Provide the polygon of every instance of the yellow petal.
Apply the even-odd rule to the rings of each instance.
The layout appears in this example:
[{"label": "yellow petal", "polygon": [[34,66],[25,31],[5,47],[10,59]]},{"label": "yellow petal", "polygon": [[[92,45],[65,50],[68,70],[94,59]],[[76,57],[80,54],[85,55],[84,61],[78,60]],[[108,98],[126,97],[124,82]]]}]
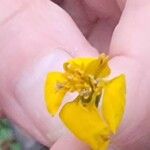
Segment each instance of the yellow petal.
[{"label": "yellow petal", "polygon": [[95,106],[93,105],[83,106],[80,101],[75,100],[75,101],[68,103],[63,107],[60,113],[60,116],[65,125],[81,140],[90,145],[93,149],[94,150],[106,150],[108,146],[109,142],[109,139],[110,131],[107,125],[103,120],[99,114]]},{"label": "yellow petal", "polygon": [[94,58],[74,58],[76,59],[72,59],[64,64],[64,69],[67,71],[66,65],[70,64],[70,66],[71,64],[73,68],[74,67],[73,69],[75,69],[75,67],[81,69],[83,72],[89,64],[90,63],[94,60],[96,59]]},{"label": "yellow petal", "polygon": [[58,87],[60,83],[61,84],[62,84],[63,85],[66,81],[66,80],[63,74],[58,72],[52,72],[48,74],[45,85],[45,98],[47,107],[49,112],[53,115],[55,115],[59,108],[65,95],[67,91],[66,89],[60,86],[61,87]]},{"label": "yellow petal", "polygon": [[124,75],[120,75],[109,82],[104,89],[104,93],[102,103],[102,112],[104,116],[104,117],[108,123],[113,133],[115,133],[117,128],[118,128],[122,119],[125,107],[125,98],[126,88],[125,81],[125,77]]},{"label": "yellow petal", "polygon": [[104,54],[102,54],[98,57],[100,58],[94,59],[96,60],[91,61],[87,67],[86,72],[88,74],[94,75],[96,77],[100,77],[102,78],[108,76],[110,73],[110,69],[108,65],[108,57]]}]

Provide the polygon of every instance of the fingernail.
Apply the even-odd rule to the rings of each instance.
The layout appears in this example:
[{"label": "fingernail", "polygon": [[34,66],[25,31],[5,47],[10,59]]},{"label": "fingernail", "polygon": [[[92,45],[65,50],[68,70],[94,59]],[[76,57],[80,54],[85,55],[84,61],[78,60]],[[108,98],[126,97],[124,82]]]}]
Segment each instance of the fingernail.
[{"label": "fingernail", "polygon": [[36,80],[38,80],[46,76],[48,72],[57,71],[61,71],[59,72],[63,71],[63,66],[64,62],[69,61],[67,60],[71,59],[71,55],[70,55],[66,52],[63,50],[59,49],[55,49],[54,51],[49,54],[39,59],[35,62],[28,68],[24,70],[21,76],[22,79],[20,80],[28,80],[28,81],[24,83],[29,83],[31,84],[32,82],[36,82]]},{"label": "fingernail", "polygon": [[63,66],[64,62],[69,61],[67,60],[71,59],[71,55],[70,55],[66,52],[65,51],[60,49],[56,49],[55,51],[50,54],[45,56],[39,60],[38,61],[34,66],[33,69],[34,67],[34,71],[37,75],[39,74],[39,70],[40,70],[40,74],[44,74],[43,75],[47,73],[47,72],[56,71],[63,71]]}]

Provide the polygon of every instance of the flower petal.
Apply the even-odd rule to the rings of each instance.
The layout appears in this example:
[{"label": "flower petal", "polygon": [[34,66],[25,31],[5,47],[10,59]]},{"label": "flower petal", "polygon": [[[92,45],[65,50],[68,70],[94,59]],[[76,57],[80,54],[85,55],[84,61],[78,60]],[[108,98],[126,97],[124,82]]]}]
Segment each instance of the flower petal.
[{"label": "flower petal", "polygon": [[58,87],[57,83],[58,84],[62,84],[66,82],[66,79],[62,73],[56,72],[52,72],[50,73],[49,73],[46,80],[45,89],[45,97],[46,103],[48,110],[51,113],[49,114],[55,115],[59,108],[65,95],[67,91],[66,89],[62,87]]},{"label": "flower petal", "polygon": [[102,113],[104,116],[104,117],[108,123],[113,133],[115,133],[117,128],[118,128],[122,119],[125,107],[125,98],[126,88],[125,81],[125,77],[124,75],[120,75],[109,82],[104,89],[104,93],[102,103]]},{"label": "flower petal", "polygon": [[95,75],[93,76],[98,77],[102,78],[108,76],[110,73],[110,69],[108,65],[108,57],[104,54],[102,54],[98,57],[100,58],[94,59],[96,60],[91,61],[87,67],[86,72],[88,74]]},{"label": "flower petal", "polygon": [[64,70],[68,71],[67,70],[66,65],[69,64],[73,66],[74,67],[81,69],[83,72],[85,70],[90,63],[94,60],[96,59],[94,58],[77,58],[73,59],[69,61],[64,64]]},{"label": "flower petal", "polygon": [[88,144],[94,149],[92,150],[103,150],[107,149],[109,142],[110,131],[106,123],[104,122],[99,113],[94,105],[82,106],[84,105],[80,102],[82,101],[75,100],[75,101],[67,103],[62,109],[60,113],[60,116],[65,125],[80,139],[87,143]]}]

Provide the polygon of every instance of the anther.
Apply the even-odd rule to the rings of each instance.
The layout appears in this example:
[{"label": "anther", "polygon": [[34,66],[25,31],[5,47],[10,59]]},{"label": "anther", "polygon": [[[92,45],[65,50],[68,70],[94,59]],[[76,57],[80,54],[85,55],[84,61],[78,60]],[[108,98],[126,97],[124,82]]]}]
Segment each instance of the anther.
[{"label": "anther", "polygon": [[62,90],[60,89],[64,88],[64,84],[63,83],[59,83],[59,81],[56,85],[56,89],[58,90]]}]

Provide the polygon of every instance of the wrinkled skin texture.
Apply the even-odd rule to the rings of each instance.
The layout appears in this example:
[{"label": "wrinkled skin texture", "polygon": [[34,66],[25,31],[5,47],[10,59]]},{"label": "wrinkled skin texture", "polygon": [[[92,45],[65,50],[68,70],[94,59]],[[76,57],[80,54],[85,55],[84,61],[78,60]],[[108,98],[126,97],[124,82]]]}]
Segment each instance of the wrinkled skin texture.
[{"label": "wrinkled skin texture", "polygon": [[[133,150],[150,150],[149,138],[150,132],[149,128],[150,126],[149,109],[150,103],[149,99],[150,75],[149,67],[150,63],[150,45],[149,41],[150,29],[150,4],[149,0],[129,0],[126,2],[123,0],[86,0],[82,1],[76,0],[57,0],[53,2],[47,0],[27,1],[23,0],[22,2],[16,0],[12,1],[3,0],[0,6],[0,84],[0,117],[2,113],[19,125],[40,142],[48,146],[52,146],[51,150],[89,150],[89,147],[78,140],[65,130],[58,117],[54,118],[50,117],[46,109],[43,96],[44,80],[46,73],[53,70],[61,70],[62,63],[72,57],[87,56],[96,56],[102,52],[108,53],[111,57],[110,65],[112,69],[112,76],[122,73],[126,73],[127,85],[127,105],[124,119],[121,127],[118,133],[112,140],[112,148],[122,150],[126,149]],[[61,7],[65,9],[64,11]]]}]

